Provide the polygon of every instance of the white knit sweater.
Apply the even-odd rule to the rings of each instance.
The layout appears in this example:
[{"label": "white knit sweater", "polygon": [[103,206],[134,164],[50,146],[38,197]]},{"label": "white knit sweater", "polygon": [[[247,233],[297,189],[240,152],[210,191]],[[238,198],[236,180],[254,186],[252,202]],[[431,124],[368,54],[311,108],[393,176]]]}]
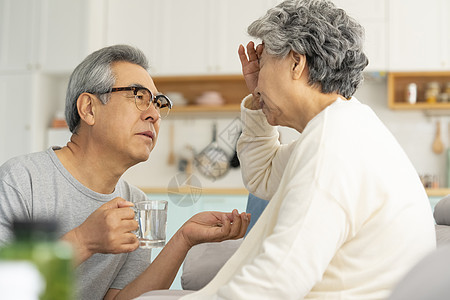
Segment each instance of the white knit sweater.
[{"label": "white knit sweater", "polygon": [[434,222],[426,193],[413,166],[393,136],[369,107],[352,98],[348,101],[338,99],[309,122],[298,140],[288,145],[279,145],[277,129],[269,125],[261,111],[253,111],[241,106],[244,129],[238,144],[238,150],[244,181],[249,191],[262,198],[271,200],[267,208],[237,251],[216,276],[205,288],[182,299],[386,299],[392,288],[415,263],[435,247]]}]

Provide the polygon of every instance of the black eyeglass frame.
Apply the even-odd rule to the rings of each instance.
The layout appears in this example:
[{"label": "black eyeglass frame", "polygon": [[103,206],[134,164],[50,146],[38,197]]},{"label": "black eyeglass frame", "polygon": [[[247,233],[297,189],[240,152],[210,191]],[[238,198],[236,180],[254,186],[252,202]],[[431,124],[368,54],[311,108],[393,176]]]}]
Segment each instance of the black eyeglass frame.
[{"label": "black eyeglass frame", "polygon": [[[153,93],[148,89],[144,87],[138,86],[129,86],[127,87],[116,87],[112,88],[109,92],[106,93],[111,93],[121,91],[133,91],[135,100],[135,105],[137,109],[141,111],[145,111],[149,108],[151,104],[155,104],[157,105],[159,109],[164,108],[168,106],[169,112],[173,105],[173,104],[171,100],[165,95],[163,94],[153,95]],[[140,109],[137,104],[137,98],[139,90],[145,90],[150,94],[151,98],[151,102],[150,102],[145,110]],[[157,101],[162,98],[167,102],[162,104]]]}]

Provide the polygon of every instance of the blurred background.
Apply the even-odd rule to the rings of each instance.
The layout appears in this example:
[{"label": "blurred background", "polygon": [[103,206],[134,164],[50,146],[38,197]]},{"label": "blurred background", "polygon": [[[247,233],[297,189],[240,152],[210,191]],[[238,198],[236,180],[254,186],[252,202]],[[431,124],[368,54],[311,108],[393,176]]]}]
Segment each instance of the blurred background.
[{"label": "blurred background", "polygon": [[[193,213],[204,209],[225,210],[233,208],[245,209],[248,192],[243,185],[239,167],[228,167],[223,177],[213,179],[203,176],[194,162],[194,158],[212,143],[214,124],[217,129],[217,144],[231,161],[235,152],[235,143],[240,131],[239,102],[247,94],[237,53],[238,46],[249,41],[246,29],[250,23],[281,0],[193,0],[187,1],[159,0],[0,0],[0,164],[15,155],[44,150],[51,146],[64,146],[71,137],[64,120],[64,104],[66,87],[72,70],[88,54],[104,46],[122,43],[134,45],[144,51],[151,64],[150,72],[159,91],[174,99],[175,106],[169,117],[162,122],[158,143],[149,160],[130,169],[124,176],[128,181],[144,190],[152,198],[170,199],[172,204],[169,208],[169,236]],[[370,105],[399,141],[423,180],[432,206],[439,198],[449,193],[449,171],[448,162],[450,101],[450,3],[446,0],[335,0],[336,4],[344,9],[364,26],[366,31],[366,51],[370,62],[365,72],[365,81],[356,94],[360,102]],[[280,141],[287,143],[297,138],[299,133],[280,127]]]}]

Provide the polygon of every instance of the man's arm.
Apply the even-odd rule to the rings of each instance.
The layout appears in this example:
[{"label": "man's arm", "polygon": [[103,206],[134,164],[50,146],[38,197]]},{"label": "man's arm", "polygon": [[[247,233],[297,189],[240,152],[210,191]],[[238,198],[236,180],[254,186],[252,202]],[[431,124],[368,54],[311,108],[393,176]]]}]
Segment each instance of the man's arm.
[{"label": "man's arm", "polygon": [[187,253],[191,247],[197,244],[205,242],[218,242],[229,239],[238,239],[244,236],[249,223],[250,216],[245,213],[238,214],[237,209],[231,213],[209,212],[203,212],[194,216],[183,225],[175,234],[148,268],[137,278],[122,290],[110,289],[104,299],[128,299],[136,297],[150,290],[168,289],[172,283]]}]

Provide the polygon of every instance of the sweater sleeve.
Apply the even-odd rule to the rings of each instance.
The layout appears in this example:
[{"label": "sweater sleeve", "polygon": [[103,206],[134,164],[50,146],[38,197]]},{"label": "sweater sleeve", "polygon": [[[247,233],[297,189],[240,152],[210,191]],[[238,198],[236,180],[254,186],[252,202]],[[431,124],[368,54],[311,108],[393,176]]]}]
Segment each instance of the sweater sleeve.
[{"label": "sweater sleeve", "polygon": [[[277,222],[271,234],[267,236],[262,244],[262,251],[249,262],[240,267],[230,281],[219,289],[214,299],[290,299],[295,298],[302,299],[309,294],[314,286],[321,281],[323,275],[337,251],[348,239],[349,225],[346,215],[346,211],[333,196],[316,184],[314,180],[306,181],[299,185],[299,176],[305,176],[304,172],[300,172],[296,175],[290,173],[286,175],[293,176],[292,180],[282,187],[275,197],[284,199],[278,212]],[[336,276],[340,276],[339,270],[335,270]],[[251,291],[251,297],[249,298],[247,291]]]},{"label": "sweater sleeve", "polygon": [[238,142],[237,147],[238,156],[241,164],[241,170],[244,183],[249,192],[262,199],[270,200],[277,189],[285,168],[295,145],[295,141],[289,144],[281,145],[278,140],[279,135],[277,129],[269,124],[261,110],[251,110],[245,107],[244,103],[252,98],[252,94],[243,99],[241,106],[241,117],[243,125],[243,130]]}]

